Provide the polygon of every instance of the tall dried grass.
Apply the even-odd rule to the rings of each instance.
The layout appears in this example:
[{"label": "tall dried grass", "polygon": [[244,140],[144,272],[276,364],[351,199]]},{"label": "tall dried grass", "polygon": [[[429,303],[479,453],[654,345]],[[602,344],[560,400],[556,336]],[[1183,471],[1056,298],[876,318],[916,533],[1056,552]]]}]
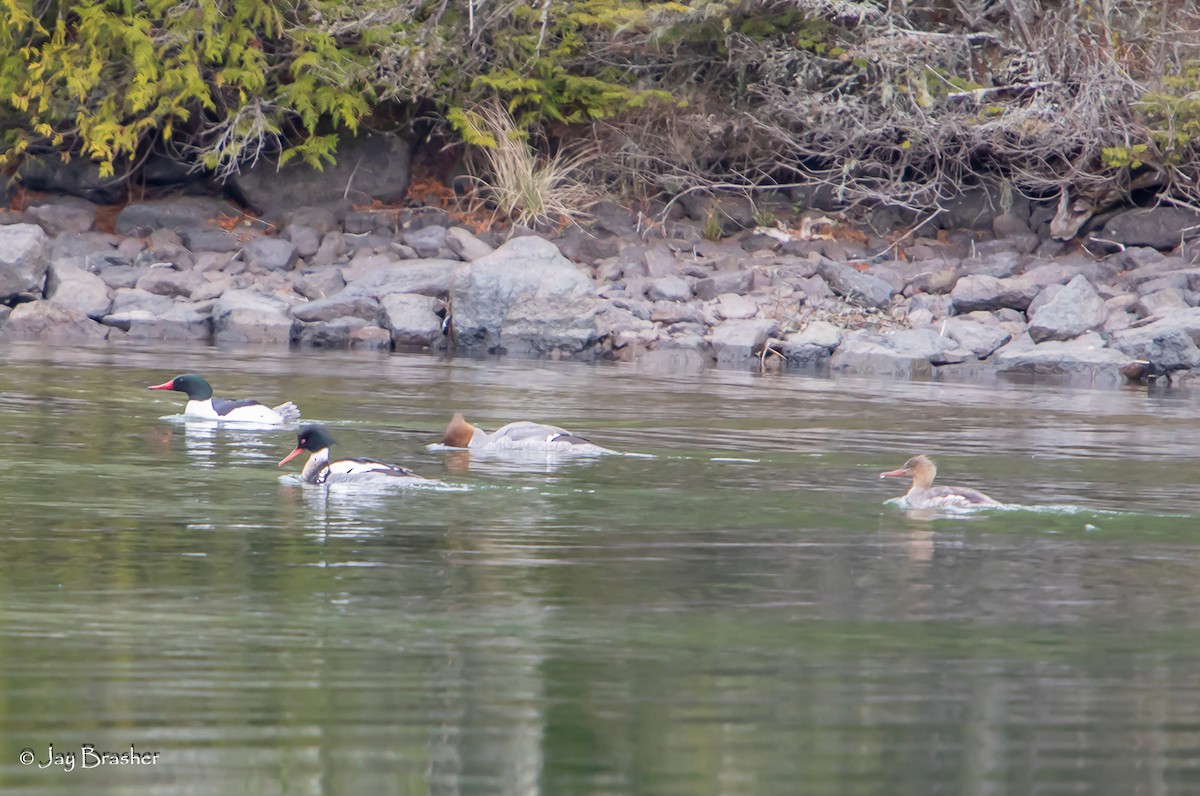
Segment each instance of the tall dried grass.
[{"label": "tall dried grass", "polygon": [[599,150],[593,141],[577,142],[548,154],[539,152],[529,143],[528,134],[518,126],[509,112],[496,102],[476,107],[465,116],[470,124],[467,138],[475,143],[467,162],[470,178],[484,199],[495,206],[498,212],[516,224],[532,227],[577,224],[591,218],[588,212],[600,199],[597,188],[589,182],[589,171],[599,157]]}]

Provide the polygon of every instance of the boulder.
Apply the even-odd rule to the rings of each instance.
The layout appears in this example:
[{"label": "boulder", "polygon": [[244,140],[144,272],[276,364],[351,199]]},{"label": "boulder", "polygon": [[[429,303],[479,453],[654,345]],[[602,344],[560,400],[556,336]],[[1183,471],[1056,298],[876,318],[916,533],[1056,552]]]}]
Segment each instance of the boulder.
[{"label": "boulder", "polygon": [[939,334],[938,330],[928,327],[912,329],[905,329],[884,334],[879,339],[880,344],[905,357],[925,356],[933,365],[959,363],[972,357],[973,353],[962,347],[951,337]]},{"label": "boulder", "polygon": [[1024,311],[1034,299],[1040,290],[1036,284],[1020,278],[1011,278],[1001,279],[986,275],[969,275],[958,280],[950,294],[957,313],[961,314],[977,310],[992,310],[1007,308]]},{"label": "boulder", "polygon": [[827,283],[834,293],[849,303],[869,307],[882,308],[888,306],[896,290],[885,281],[869,274],[861,273],[849,266],[817,255],[815,259],[817,273]]},{"label": "boulder", "polygon": [[997,325],[988,325],[968,318],[954,317],[946,320],[943,327],[944,334],[954,340],[958,347],[971,351],[979,359],[984,359],[1012,339],[1012,335]]},{"label": "boulder", "polygon": [[160,314],[167,311],[175,302],[169,297],[158,294],[154,294],[138,288],[117,288],[113,293],[110,313],[115,313],[133,311],[142,311],[152,314]]},{"label": "boulder", "polygon": [[400,238],[403,244],[411,248],[416,254],[418,258],[445,258],[452,253],[447,244],[447,229],[439,225],[430,225],[418,229],[401,233]]},{"label": "boulder", "polygon": [[169,229],[177,232],[201,229],[218,229],[223,219],[236,218],[240,215],[237,209],[224,200],[208,197],[173,197],[171,198],[132,203],[123,208],[116,218],[115,229],[118,234],[130,236],[145,236],[157,229]]},{"label": "boulder", "polygon": [[314,228],[298,224],[291,224],[286,229],[285,236],[294,246],[298,255],[305,258],[311,257],[318,252],[322,239],[320,235]]},{"label": "boulder", "polygon": [[298,304],[292,308],[292,316],[301,322],[326,322],[345,317],[357,317],[373,324],[378,321],[380,314],[380,302],[371,296],[344,290],[330,297],[317,299],[304,304]]},{"label": "boulder", "polygon": [[242,257],[249,267],[269,271],[289,270],[294,266],[299,256],[295,244],[288,240],[280,238],[263,236],[252,240],[245,244],[242,249]]},{"label": "boulder", "polygon": [[600,301],[590,280],[558,251],[552,243],[536,237],[519,237],[509,241],[489,255],[459,268],[452,277],[450,293],[455,344],[466,350],[506,351],[510,353],[544,353],[555,350],[577,353],[591,345],[598,337],[596,321]]},{"label": "boulder", "polygon": [[777,332],[778,326],[775,321],[767,319],[754,320],[727,320],[714,327],[708,337],[709,344],[718,364],[732,364],[746,361],[760,354],[768,339]]},{"label": "boulder", "polygon": [[707,320],[702,311],[692,304],[672,301],[657,301],[652,306],[648,319],[653,322],[669,325],[681,323],[690,323],[700,325],[706,324]]},{"label": "boulder", "polygon": [[45,231],[36,224],[22,224],[0,225],[0,302],[11,303],[19,298],[31,299],[42,297],[46,278],[50,241]]},{"label": "boulder", "polygon": [[369,340],[372,336],[363,336],[363,331],[369,328],[378,328],[364,319],[355,317],[340,317],[332,320],[301,324],[297,330],[295,339],[300,345],[319,348],[349,348],[358,340]]},{"label": "boulder", "polygon": [[758,311],[758,303],[751,297],[731,293],[719,295],[714,308],[717,317],[723,320],[737,320],[754,318]]},{"label": "boulder", "polygon": [[178,232],[182,243],[190,252],[206,252],[228,254],[236,251],[242,246],[242,242],[237,235],[223,229],[185,229]]},{"label": "boulder", "polygon": [[1119,382],[1119,368],[1128,363],[1129,357],[1117,350],[1105,347],[1105,340],[1097,332],[1089,332],[1067,341],[1051,341],[1036,343],[1027,335],[1022,335],[995,352],[992,357],[1000,372],[1045,375],[1061,375],[1085,378],[1092,382],[1100,379],[1113,383]]},{"label": "boulder", "polygon": [[692,298],[692,287],[688,281],[678,276],[666,276],[652,279],[648,282],[646,288],[646,296],[652,301],[666,301],[683,302]]},{"label": "boulder", "polygon": [[1174,329],[1152,339],[1143,356],[1137,357],[1146,359],[1162,370],[1170,371],[1200,367],[1200,348],[1182,329]]},{"label": "boulder", "polygon": [[335,163],[318,170],[296,158],[281,167],[265,158],[231,178],[230,185],[247,204],[266,214],[284,216],[299,206],[332,207],[348,204],[369,206],[375,199],[387,204],[405,197],[410,177],[411,144],[396,134],[375,133],[342,140],[339,144]]},{"label": "boulder", "polygon": [[248,290],[226,290],[215,303],[212,314],[214,343],[260,343],[289,344],[292,336],[293,320],[286,314],[286,306],[281,302]]},{"label": "boulder", "polygon": [[183,341],[188,340],[206,342],[212,338],[212,319],[209,313],[197,310],[195,306],[187,303],[174,304],[163,313],[153,313],[142,310],[127,310],[110,314],[103,319],[103,324],[126,331],[128,339],[152,341]]},{"label": "boulder", "polygon": [[880,375],[905,378],[926,377],[932,374],[933,367],[927,354],[900,350],[885,344],[879,335],[863,330],[856,330],[845,335],[841,343],[830,358],[828,364],[831,369],[869,375]]},{"label": "boulder", "polygon": [[782,344],[782,352],[790,365],[797,367],[816,367],[824,364],[840,344],[844,333],[842,329],[824,321],[814,321],[801,330],[787,335]]},{"label": "boulder", "polygon": [[99,276],[63,261],[57,261],[50,264],[47,275],[46,297],[60,304],[78,309],[91,318],[98,319],[109,312],[112,302],[109,288]]},{"label": "boulder", "polygon": [[1121,244],[1127,247],[1147,247],[1169,251],[1181,245],[1185,238],[1196,237],[1196,228],[1200,223],[1200,214],[1184,208],[1169,206],[1160,206],[1149,208],[1136,208],[1121,212],[1108,219],[1101,232],[1096,237]]},{"label": "boulder", "polygon": [[84,233],[90,230],[96,219],[96,206],[87,200],[75,197],[62,197],[46,203],[31,206],[26,209],[26,215],[44,228],[49,235],[57,235],[65,232],[74,233]]},{"label": "boulder", "polygon": [[1114,333],[1110,336],[1110,345],[1132,358],[1146,358],[1149,347],[1155,339],[1172,333],[1177,330],[1182,332],[1195,342],[1200,343],[1200,308],[1188,308],[1167,313],[1157,320]]},{"label": "boulder", "polygon": [[469,262],[479,259],[491,253],[495,249],[469,231],[461,227],[452,227],[446,230],[446,246],[463,260]]},{"label": "boulder", "polygon": [[134,283],[137,289],[150,293],[171,298],[177,297],[188,298],[201,287],[206,284],[205,278],[198,272],[191,270],[182,271],[167,267],[151,267]]},{"label": "boulder", "polygon": [[17,172],[18,179],[26,187],[39,192],[77,196],[98,204],[113,204],[120,200],[123,190],[122,180],[100,175],[98,163],[83,157],[73,157],[65,162],[54,154],[41,157],[28,157],[23,160]]},{"label": "boulder", "polygon": [[414,293],[442,298],[450,294],[452,276],[457,268],[467,268],[461,262],[441,259],[428,260],[400,261],[385,258],[386,264],[374,267],[356,276],[347,269],[342,270],[347,282],[346,290],[356,294],[379,298],[391,293]]},{"label": "boulder", "polygon": [[0,331],[3,337],[10,339],[22,339],[58,343],[84,343],[105,340],[109,332],[106,327],[89,318],[83,311],[48,300],[21,303],[14,308]]},{"label": "boulder", "polygon": [[694,287],[696,297],[702,300],[711,300],[724,293],[744,294],[751,289],[752,273],[748,270],[743,271],[727,271],[714,273],[711,277],[699,279]]},{"label": "boulder", "polygon": [[1098,329],[1102,326],[1108,315],[1104,301],[1083,275],[1077,275],[1066,284],[1049,286],[1042,293],[1053,293],[1048,300],[1041,301],[1041,294],[1031,303],[1028,314],[1030,320],[1028,331],[1031,338],[1038,343],[1050,340],[1069,340],[1085,332]]},{"label": "boulder", "polygon": [[443,339],[443,318],[439,311],[445,312],[443,302],[435,298],[417,294],[388,294],[380,301],[382,326],[389,331],[393,344],[397,347],[429,347]]}]

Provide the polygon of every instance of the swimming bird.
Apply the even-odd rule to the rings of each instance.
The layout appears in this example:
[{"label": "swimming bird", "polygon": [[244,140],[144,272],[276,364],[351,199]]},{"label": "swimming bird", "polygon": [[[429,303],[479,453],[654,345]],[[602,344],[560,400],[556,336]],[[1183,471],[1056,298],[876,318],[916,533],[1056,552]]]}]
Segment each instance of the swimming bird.
[{"label": "swimming bird", "polygon": [[268,407],[255,400],[214,398],[212,389],[208,382],[196,373],[182,374],[162,384],[149,386],[148,390],[168,390],[186,393],[188,400],[184,411],[185,415],[214,420],[243,422],[278,425],[299,419],[300,410],[290,401],[273,408]]},{"label": "swimming bird", "polygon": [[933,508],[946,507],[965,508],[994,507],[1002,505],[982,492],[966,487],[950,486],[932,486],[937,472],[934,462],[926,455],[918,455],[909,459],[902,468],[882,473],[880,478],[912,476],[912,486],[902,499],[913,508]]},{"label": "swimming bird", "polygon": [[613,453],[613,452],[560,427],[528,421],[518,421],[507,424],[490,434],[472,425],[465,420],[462,412],[455,414],[447,427],[441,443],[448,447],[475,450],[511,450],[590,454]]},{"label": "swimming bird", "polygon": [[326,428],[320,425],[309,425],[298,431],[296,448],[277,464],[281,467],[306,450],[311,453],[301,472],[302,481],[312,484],[320,484],[351,481],[373,481],[378,483],[380,479],[388,479],[390,483],[424,482],[428,480],[409,469],[399,465],[368,458],[350,458],[330,460],[331,448],[335,442]]}]

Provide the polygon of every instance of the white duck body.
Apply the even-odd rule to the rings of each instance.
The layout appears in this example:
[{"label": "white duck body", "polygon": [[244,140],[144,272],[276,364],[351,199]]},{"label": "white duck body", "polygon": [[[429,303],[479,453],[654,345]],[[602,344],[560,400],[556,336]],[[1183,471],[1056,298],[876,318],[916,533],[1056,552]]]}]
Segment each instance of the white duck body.
[{"label": "white duck body", "polygon": [[314,425],[304,427],[298,434],[296,447],[289,455],[279,462],[280,467],[306,450],[310,455],[301,472],[301,479],[308,484],[325,484],[355,482],[387,483],[397,485],[408,485],[422,483],[434,483],[410,470],[399,465],[368,458],[351,458],[332,460],[330,450],[334,441],[327,430],[321,426]]},{"label": "white duck body", "polygon": [[529,421],[517,421],[507,424],[490,434],[466,422],[462,414],[457,413],[448,426],[442,441],[444,446],[482,452],[493,451],[533,451],[590,455],[615,453],[569,431],[556,426]]}]

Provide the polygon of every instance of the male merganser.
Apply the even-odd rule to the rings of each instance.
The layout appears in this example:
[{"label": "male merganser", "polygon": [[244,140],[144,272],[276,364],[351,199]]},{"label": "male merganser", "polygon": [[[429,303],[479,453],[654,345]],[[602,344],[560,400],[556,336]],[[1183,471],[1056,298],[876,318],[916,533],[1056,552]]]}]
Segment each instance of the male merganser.
[{"label": "male merganser", "polygon": [[447,447],[477,450],[513,450],[597,454],[614,452],[597,445],[582,437],[559,427],[528,421],[518,421],[510,423],[489,434],[465,421],[464,415],[460,412],[455,414],[447,427],[441,442]]},{"label": "male merganser", "polygon": [[902,499],[912,508],[935,508],[944,507],[967,508],[994,507],[1002,505],[982,492],[969,488],[953,486],[932,486],[937,471],[934,462],[926,455],[918,455],[909,459],[902,468],[882,473],[880,478],[912,476],[912,486]]},{"label": "male merganser", "polygon": [[162,384],[146,387],[150,390],[168,390],[186,393],[189,399],[184,410],[185,415],[215,420],[279,425],[298,419],[300,415],[299,409],[290,401],[273,408],[268,407],[255,400],[213,398],[213,390],[206,380],[196,374],[184,374]]},{"label": "male merganser", "polygon": [[375,480],[381,478],[426,482],[425,478],[402,466],[368,458],[350,458],[330,461],[330,449],[334,441],[325,427],[318,425],[309,425],[299,430],[296,448],[277,464],[281,467],[306,450],[312,453],[302,470],[301,477],[305,483],[320,484],[337,482]]}]

